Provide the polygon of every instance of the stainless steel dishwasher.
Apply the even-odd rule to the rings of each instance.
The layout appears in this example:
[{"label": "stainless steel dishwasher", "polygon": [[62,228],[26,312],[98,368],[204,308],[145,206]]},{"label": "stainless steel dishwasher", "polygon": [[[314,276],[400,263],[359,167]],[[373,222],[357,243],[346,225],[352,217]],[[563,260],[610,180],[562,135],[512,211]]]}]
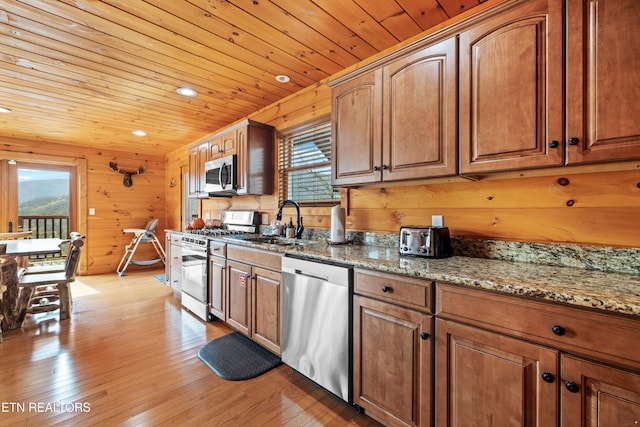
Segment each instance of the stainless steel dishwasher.
[{"label": "stainless steel dishwasher", "polygon": [[283,284],[282,307],[282,361],[300,373],[353,406],[352,385],[352,294],[353,272],[352,267],[314,262],[286,256],[282,258],[282,280]]}]

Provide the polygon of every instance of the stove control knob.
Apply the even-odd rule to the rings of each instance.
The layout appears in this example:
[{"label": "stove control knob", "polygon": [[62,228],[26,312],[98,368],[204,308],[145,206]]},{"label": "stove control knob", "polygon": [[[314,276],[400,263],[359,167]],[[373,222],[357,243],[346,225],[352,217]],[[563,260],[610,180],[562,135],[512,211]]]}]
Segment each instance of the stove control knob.
[{"label": "stove control knob", "polygon": [[419,250],[420,253],[426,253],[427,251],[427,249],[423,247],[420,247]]},{"label": "stove control knob", "polygon": [[410,249],[406,246],[404,246],[400,249],[404,252],[408,252],[409,250]]}]

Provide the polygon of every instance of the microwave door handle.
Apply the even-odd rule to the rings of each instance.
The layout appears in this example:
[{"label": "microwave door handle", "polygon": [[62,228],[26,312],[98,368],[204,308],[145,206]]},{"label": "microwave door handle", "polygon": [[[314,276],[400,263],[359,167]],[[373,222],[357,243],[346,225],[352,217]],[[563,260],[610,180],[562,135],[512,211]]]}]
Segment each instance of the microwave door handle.
[{"label": "microwave door handle", "polygon": [[218,182],[222,189],[225,189],[226,185],[226,184],[222,182],[222,172],[224,168],[224,162],[223,164],[220,168],[218,174]]}]

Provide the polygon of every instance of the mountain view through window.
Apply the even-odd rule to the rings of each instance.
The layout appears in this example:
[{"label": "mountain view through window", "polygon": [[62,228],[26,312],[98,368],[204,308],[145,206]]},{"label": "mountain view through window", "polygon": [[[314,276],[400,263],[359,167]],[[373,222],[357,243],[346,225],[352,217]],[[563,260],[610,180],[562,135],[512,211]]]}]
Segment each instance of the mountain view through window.
[{"label": "mountain view through window", "polygon": [[18,215],[22,220],[23,229],[31,229],[34,233],[34,237],[66,237],[68,233],[68,224],[70,212],[70,173],[65,171],[18,168]]}]

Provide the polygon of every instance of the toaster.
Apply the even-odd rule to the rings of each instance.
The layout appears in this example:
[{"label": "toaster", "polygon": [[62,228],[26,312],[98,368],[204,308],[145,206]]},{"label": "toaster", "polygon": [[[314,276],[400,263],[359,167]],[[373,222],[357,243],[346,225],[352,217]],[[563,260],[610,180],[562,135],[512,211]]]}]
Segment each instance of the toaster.
[{"label": "toaster", "polygon": [[449,231],[447,227],[409,227],[401,227],[399,235],[399,253],[402,255],[408,255],[432,258],[442,258],[449,257],[453,255]]}]

